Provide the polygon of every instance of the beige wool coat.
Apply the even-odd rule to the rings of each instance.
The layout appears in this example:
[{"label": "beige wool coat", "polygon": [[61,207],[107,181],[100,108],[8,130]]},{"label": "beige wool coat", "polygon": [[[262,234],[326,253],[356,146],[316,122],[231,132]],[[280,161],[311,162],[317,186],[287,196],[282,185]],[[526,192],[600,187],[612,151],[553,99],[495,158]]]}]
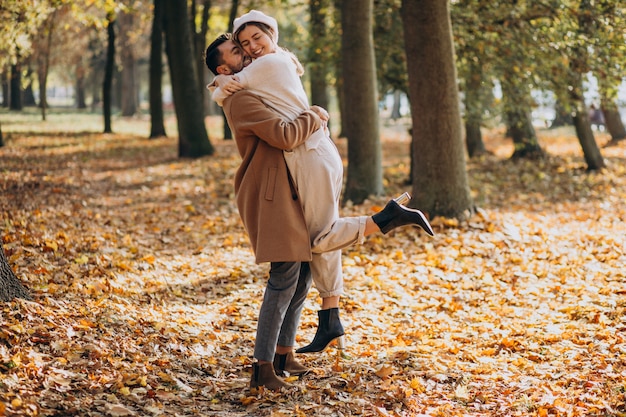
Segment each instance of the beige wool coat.
[{"label": "beige wool coat", "polygon": [[292,122],[285,122],[273,111],[264,104],[259,97],[247,91],[243,90],[226,99],[223,108],[242,160],[235,176],[235,191],[238,210],[249,237],[257,262],[294,262],[311,260],[311,244],[302,207],[298,199],[297,191],[290,180],[282,150],[290,150],[301,144],[312,134],[322,126],[322,121],[315,113],[309,110],[304,112]]}]

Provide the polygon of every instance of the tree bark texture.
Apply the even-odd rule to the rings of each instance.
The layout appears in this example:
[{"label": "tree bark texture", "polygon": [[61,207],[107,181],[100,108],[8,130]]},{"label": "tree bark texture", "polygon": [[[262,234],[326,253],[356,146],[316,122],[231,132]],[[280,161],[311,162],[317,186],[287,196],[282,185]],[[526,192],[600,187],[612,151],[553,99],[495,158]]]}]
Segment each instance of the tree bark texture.
[{"label": "tree bark texture", "polygon": [[112,133],[111,118],[112,96],[113,73],[114,69],[115,51],[115,16],[110,12],[107,16],[108,25],[107,26],[107,51],[106,56],[102,95],[104,123],[104,133]]},{"label": "tree bark texture", "polygon": [[23,109],[22,98],[21,75],[21,66],[19,62],[19,56],[16,64],[11,65],[10,84],[10,110],[15,110],[19,111]]},{"label": "tree bark texture", "polygon": [[329,0],[310,0],[309,8],[311,21],[310,26],[311,41],[309,49],[309,62],[310,74],[311,96],[311,104],[317,105],[323,108],[328,109],[327,79],[329,58],[327,53],[326,20],[326,16],[329,5]]},{"label": "tree bark texture", "polygon": [[151,35],[151,45],[149,65],[149,100],[151,120],[151,124],[150,139],[167,136],[164,124],[164,117],[162,93],[162,84],[163,70],[162,66],[163,48],[163,24],[164,0],[154,0],[153,19],[153,23]]},{"label": "tree bark texture", "polygon": [[352,0],[342,2],[341,16],[342,28],[341,44],[343,85],[344,89],[345,111],[343,118],[345,132],[348,142],[348,170],[344,198],[358,204],[362,202],[370,195],[379,195],[383,193],[382,178],[382,170],[377,91],[377,83],[372,28],[372,17],[373,5],[372,0]]},{"label": "tree bark texture", "polygon": [[[605,163],[593,134],[589,116],[584,99],[583,76],[589,69],[588,64],[588,51],[585,46],[578,45],[573,50],[573,55],[569,63],[570,67],[569,90],[571,105],[575,112],[574,117],[574,126],[589,170],[598,170],[605,167]],[[578,17],[578,25],[579,23],[578,35],[583,37],[592,36],[595,30],[595,22],[593,18],[593,0],[581,0]]]},{"label": "tree bark texture", "polygon": [[608,100],[602,100],[601,109],[604,115],[606,129],[611,136],[611,142],[617,142],[621,140],[626,139],[626,130],[623,123],[617,106],[614,101]]},{"label": "tree bark texture", "polygon": [[468,156],[471,158],[487,153],[482,137],[481,129],[483,109],[483,76],[480,61],[470,62],[470,75],[466,81],[465,98],[465,125],[466,145]]},{"label": "tree bark texture", "polygon": [[190,30],[188,13],[186,0],[165,0],[165,17],[166,47],[178,127],[179,141],[179,157],[197,157],[213,154],[214,149],[209,140],[204,121],[204,113],[202,99],[202,94],[198,89],[199,84],[197,70],[195,63],[194,49]]},{"label": "tree bark texture", "polygon": [[599,148],[595,140],[589,119],[588,113],[584,105],[579,105],[574,116],[574,124],[577,136],[582,149],[588,170],[598,170],[604,168],[605,164]]},{"label": "tree bark texture", "polygon": [[413,176],[412,181],[414,198],[411,205],[419,208],[432,217],[438,215],[453,218],[465,218],[474,210],[467,179],[459,100],[449,8],[449,2],[438,0],[402,0],[402,12],[409,83],[409,95],[411,104],[413,141]]},{"label": "tree bark texture", "polygon": [[6,302],[15,298],[32,299],[27,289],[22,284],[16,276],[9,264],[5,254],[1,239],[0,240],[0,301]]},{"label": "tree bark texture", "polygon": [[505,118],[507,129],[507,133],[513,141],[514,145],[514,151],[510,158],[515,159],[540,159],[546,156],[539,143],[535,129],[532,124],[531,109],[530,105],[531,97],[530,90],[523,81],[519,82],[519,78],[514,72],[505,72],[502,81],[503,100],[505,104]]},{"label": "tree bark texture", "polygon": [[121,95],[120,99],[121,109],[121,115],[124,117],[134,116],[137,112],[139,106],[136,62],[134,46],[129,34],[134,28],[135,15],[131,12],[121,12],[119,19],[119,23],[120,55],[122,67],[121,72]]}]

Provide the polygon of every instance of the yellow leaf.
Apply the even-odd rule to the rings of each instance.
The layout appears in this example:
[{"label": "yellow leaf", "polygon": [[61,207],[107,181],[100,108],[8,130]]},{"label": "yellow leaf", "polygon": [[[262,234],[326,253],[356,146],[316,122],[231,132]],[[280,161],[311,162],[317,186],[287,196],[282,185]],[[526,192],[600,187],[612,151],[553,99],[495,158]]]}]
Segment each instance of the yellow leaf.
[{"label": "yellow leaf", "polygon": [[58,245],[56,241],[49,240],[45,240],[43,249],[48,252],[51,251],[57,251],[58,249]]},{"label": "yellow leaf", "polygon": [[128,387],[124,386],[119,391],[121,394],[125,396],[130,395],[130,389]]},{"label": "yellow leaf", "polygon": [[84,254],[79,257],[75,258],[75,260],[74,260],[76,264],[83,265],[88,263],[89,259],[87,255]]}]

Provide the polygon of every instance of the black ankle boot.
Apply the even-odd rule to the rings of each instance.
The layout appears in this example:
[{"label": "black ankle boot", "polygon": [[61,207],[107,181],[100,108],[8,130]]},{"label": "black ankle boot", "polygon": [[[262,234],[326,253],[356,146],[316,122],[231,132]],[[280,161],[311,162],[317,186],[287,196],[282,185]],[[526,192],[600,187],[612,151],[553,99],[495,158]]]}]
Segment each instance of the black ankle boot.
[{"label": "black ankle boot", "polygon": [[429,236],[434,236],[434,233],[428,221],[422,212],[418,210],[409,208],[399,204],[395,200],[390,200],[382,211],[373,215],[372,219],[378,226],[384,235],[390,231],[398,227],[411,224],[418,224]]},{"label": "black ankle boot", "polygon": [[340,320],[338,308],[332,308],[330,309],[322,310],[318,311],[319,325],[315,336],[312,342],[307,346],[297,349],[295,353],[304,353],[321,352],[327,347],[330,342],[344,334],[344,330]]}]

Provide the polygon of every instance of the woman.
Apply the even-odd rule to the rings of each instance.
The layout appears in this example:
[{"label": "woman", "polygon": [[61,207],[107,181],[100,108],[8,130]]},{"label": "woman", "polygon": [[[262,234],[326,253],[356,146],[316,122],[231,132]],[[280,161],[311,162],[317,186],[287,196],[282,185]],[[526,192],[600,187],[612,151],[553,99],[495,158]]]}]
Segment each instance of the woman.
[{"label": "woman", "polygon": [[[340,249],[363,240],[368,235],[380,231],[387,233],[396,227],[408,224],[418,224],[432,236],[432,229],[421,212],[402,206],[391,200],[383,211],[375,215],[346,218],[339,218],[339,201],[343,177],[343,165],[336,147],[324,129],[320,129],[308,138],[305,144],[283,152],[286,163],[294,180],[303,209],[313,248],[311,267],[314,282],[322,298],[322,308],[318,313],[320,323],[313,342],[304,348],[298,349],[298,353],[322,351],[332,340],[344,334],[339,316],[339,300],[343,290]],[[246,87],[261,97],[266,104],[289,121],[310,107],[299,77],[301,68],[295,56],[277,46],[278,31],[275,19],[254,10],[235,20],[234,25],[235,36],[247,54],[255,60],[250,65],[237,74],[237,78],[227,80],[218,76],[213,86],[220,86],[212,93],[218,104],[235,91]],[[214,51],[209,47],[206,54],[206,64],[214,74],[230,74],[240,69],[230,66],[224,66],[214,58]]]}]

